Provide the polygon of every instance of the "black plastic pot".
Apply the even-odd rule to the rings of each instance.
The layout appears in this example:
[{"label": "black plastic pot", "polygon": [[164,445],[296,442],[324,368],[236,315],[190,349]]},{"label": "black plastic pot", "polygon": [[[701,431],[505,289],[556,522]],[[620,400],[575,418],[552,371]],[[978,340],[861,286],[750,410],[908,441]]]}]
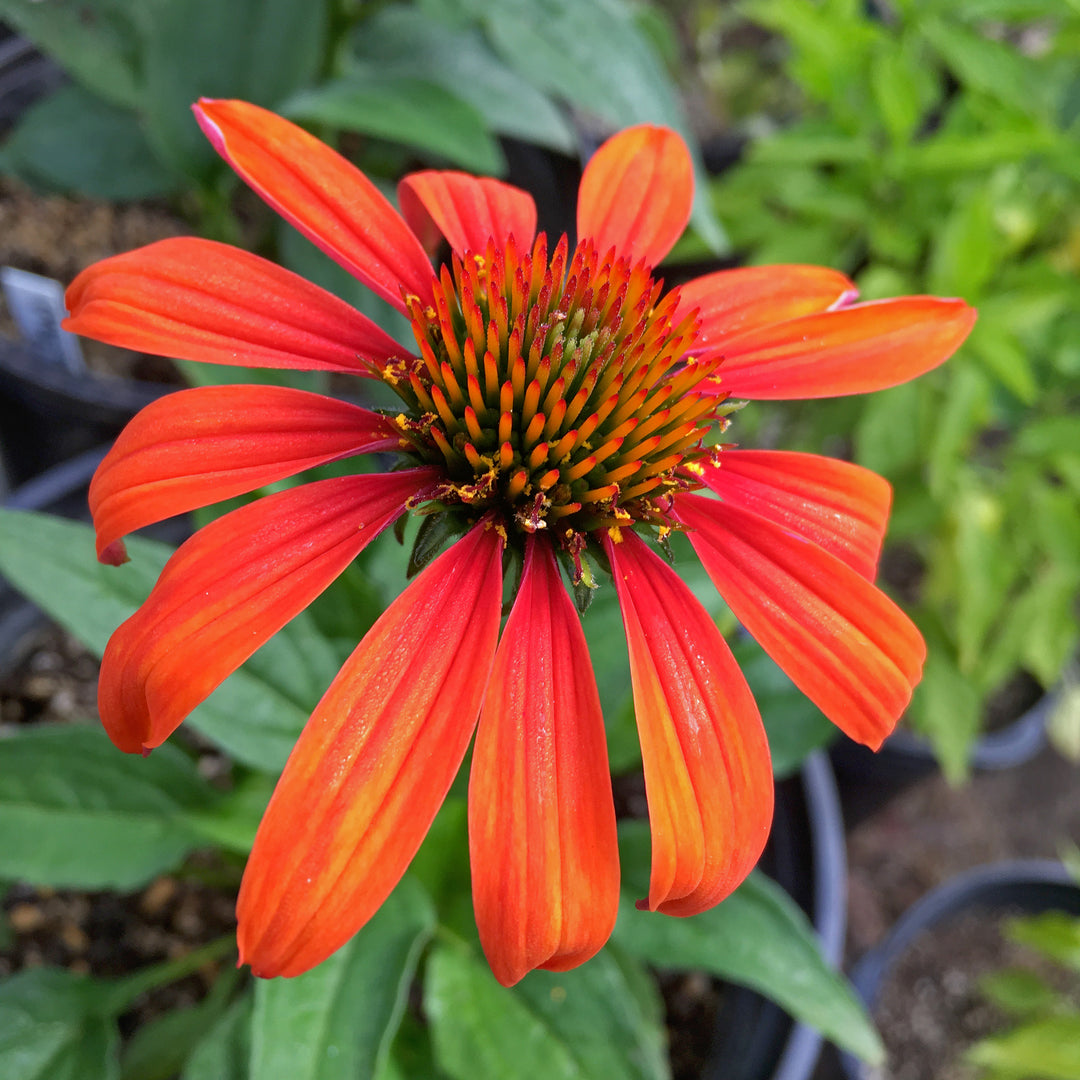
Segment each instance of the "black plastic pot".
[{"label": "black plastic pot", "polygon": [[[39,355],[22,343],[0,338],[0,455],[10,488],[60,462],[113,438],[136,411],[171,388],[162,384],[123,379],[100,378],[87,372],[74,373],[59,359]],[[0,137],[8,131],[27,107],[65,81],[65,73],[23,38],[0,27]]]},{"label": "black plastic pot", "polygon": [[[840,964],[846,927],[847,900],[846,883],[847,871],[843,821],[836,787],[827,756],[820,752],[808,756],[799,775],[777,785],[776,813],[763,867],[807,911],[817,933],[823,955],[832,965]],[[725,1000],[703,1080],[808,1080],[817,1066],[823,1039],[816,1030],[794,1022],[779,1006],[742,987]]]},{"label": "black plastic pot", "polygon": [[[1080,889],[1061,864],[1048,860],[1017,860],[982,866],[957,876],[929,893],[907,910],[884,940],[860,959],[851,973],[853,984],[869,1009],[873,1009],[900,958],[921,933],[963,912],[984,910],[990,913],[1009,910],[1032,914],[1056,909],[1080,916]],[[864,1080],[865,1073],[862,1065],[850,1055],[840,1055],[847,1080]]]},{"label": "black plastic pot", "polygon": [[[830,756],[842,793],[845,817],[849,825],[856,824],[908,786],[938,770],[937,760],[928,741],[902,728],[896,731],[876,753],[842,736],[830,749]],[[1046,693],[1026,712],[1002,728],[981,735],[972,750],[971,765],[977,771],[997,771],[1021,765],[1035,757],[1046,745],[1046,722],[1056,703],[1056,693]]]},{"label": "black plastic pot", "polygon": [[21,345],[0,338],[0,441],[11,485],[18,484],[67,459],[113,439],[138,410],[174,388],[166,384],[97,377],[87,373],[76,374]]},{"label": "black plastic pot", "polygon": [[53,62],[39,53],[31,43],[0,26],[0,136],[5,133],[26,108],[65,81],[66,76]]}]

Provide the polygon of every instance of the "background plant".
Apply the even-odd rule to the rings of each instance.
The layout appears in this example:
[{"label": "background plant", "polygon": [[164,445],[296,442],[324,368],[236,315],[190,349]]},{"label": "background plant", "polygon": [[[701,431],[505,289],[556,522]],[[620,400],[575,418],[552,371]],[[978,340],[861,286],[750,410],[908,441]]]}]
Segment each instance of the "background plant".
[{"label": "background plant", "polygon": [[[1066,1080],[1080,1072],[1080,917],[1061,911],[1050,911],[1043,914],[1009,919],[1003,926],[1004,939],[1042,959],[1042,971],[1030,966],[1007,968],[985,976],[980,983],[981,993],[1008,1018],[1002,1030],[977,1042],[964,1057],[976,1069],[980,1080],[1010,1080],[1019,1076],[1050,1080]],[[1074,847],[1067,859],[1076,882],[1080,883],[1080,853]]]},{"label": "background plant", "polygon": [[1066,0],[901,0],[886,5],[837,0],[806,4],[751,0],[738,13],[774,34],[765,55],[779,54],[787,84],[768,99],[780,124],[752,115],[743,122],[758,133],[741,163],[713,184],[714,203],[740,254],[755,263],[810,261],[836,266],[855,276],[865,300],[907,292],[962,296],[979,308],[979,322],[960,353],[932,376],[871,398],[818,402],[769,415],[756,409],[756,441],[844,453],[891,479],[896,495],[883,576],[913,613],[930,646],[926,674],[911,708],[911,721],[931,738],[950,777],[961,776],[988,698],[1020,670],[1051,688],[1080,640],[1077,612],[1080,568],[1080,85],[1075,60],[1080,42],[1080,8]]}]

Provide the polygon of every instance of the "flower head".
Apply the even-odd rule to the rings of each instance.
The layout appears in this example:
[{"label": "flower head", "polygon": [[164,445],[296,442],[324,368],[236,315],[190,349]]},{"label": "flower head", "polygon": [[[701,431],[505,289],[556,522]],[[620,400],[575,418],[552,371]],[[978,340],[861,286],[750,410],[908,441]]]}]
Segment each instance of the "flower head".
[{"label": "flower head", "polygon": [[[418,172],[400,183],[400,215],[356,168],[299,128],[251,104],[202,100],[195,114],[219,152],[269,204],[410,320],[415,343],[406,348],[348,305],[266,260],[207,240],[173,239],[97,264],[68,290],[69,330],[129,347],[207,362],[345,372],[386,383],[402,401],[387,413],[275,385],[186,390],[154,403],[133,419],[101,466],[90,492],[101,560],[123,561],[123,535],[161,518],[246,492],[327,462],[378,451],[398,454],[405,468],[313,482],[268,496],[219,518],[178,548],[143,607],[114,633],[103,661],[99,698],[102,720],[117,746],[133,753],[159,745],[204,697],[339,574],[373,537],[409,510],[424,515],[413,562],[425,567],[365,636],[320,701],[292,753],[257,835],[238,901],[241,955],[259,975],[298,975],[337,949],[375,912],[408,867],[476,734],[468,799],[474,911],[494,974],[509,985],[535,966],[561,970],[588,960],[606,941],[616,917],[619,878],[613,805],[599,697],[568,580],[581,598],[610,574],[622,610],[653,838],[648,908],[686,916],[722,901],[758,860],[772,815],[769,751],[753,698],[712,618],[653,545],[683,530],[734,614],[808,696],[849,735],[876,747],[894,726],[920,676],[925,646],[911,622],[872,584],[889,509],[889,485],[862,467],[813,455],[743,449],[720,441],[735,399],[794,398],[865,392],[897,384],[940,364],[966,337],[975,315],[963,302],[919,297],[854,306],[852,284],[836,271],[796,265],[718,272],[666,292],[653,271],[687,224],[692,196],[691,158],[677,134],[645,125],[613,136],[586,166],[579,198],[576,245],[538,235],[532,198],[507,184],[451,172]],[[504,576],[517,588],[500,635]],[[435,270],[429,256],[446,244],[450,257]]]}]

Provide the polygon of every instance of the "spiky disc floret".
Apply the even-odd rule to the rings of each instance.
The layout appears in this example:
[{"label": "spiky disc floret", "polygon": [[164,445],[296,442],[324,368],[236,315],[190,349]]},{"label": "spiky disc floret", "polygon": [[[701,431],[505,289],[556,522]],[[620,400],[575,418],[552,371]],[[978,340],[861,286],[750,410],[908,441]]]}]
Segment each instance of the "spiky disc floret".
[{"label": "spiky disc floret", "polygon": [[452,270],[444,266],[434,290],[434,305],[424,308],[416,297],[406,297],[421,361],[387,366],[383,376],[409,407],[396,421],[422,458],[443,468],[448,480],[437,496],[442,503],[495,514],[511,533],[550,529],[566,547],[575,547],[591,530],[641,521],[665,526],[671,493],[697,485],[692,466],[707,452],[702,441],[724,411],[722,394],[700,392],[700,384],[715,374],[719,361],[700,361],[687,354],[700,325],[694,314],[673,325],[678,295],[661,296],[662,287],[645,266],[610,252],[602,258],[590,240],[578,245],[567,265],[568,243],[563,235],[549,262],[546,237],[540,233],[531,252],[521,252],[511,236],[504,246],[452,259]]}]

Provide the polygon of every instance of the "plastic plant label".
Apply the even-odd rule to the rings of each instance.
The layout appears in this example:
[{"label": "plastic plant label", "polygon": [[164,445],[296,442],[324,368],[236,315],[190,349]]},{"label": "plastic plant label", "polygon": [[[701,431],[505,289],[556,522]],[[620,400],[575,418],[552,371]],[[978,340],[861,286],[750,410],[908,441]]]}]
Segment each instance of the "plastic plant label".
[{"label": "plastic plant label", "polygon": [[63,286],[56,280],[8,266],[0,267],[0,280],[9,310],[24,339],[43,360],[74,373],[84,372],[86,368],[77,337],[61,328],[61,321],[66,315]]}]

